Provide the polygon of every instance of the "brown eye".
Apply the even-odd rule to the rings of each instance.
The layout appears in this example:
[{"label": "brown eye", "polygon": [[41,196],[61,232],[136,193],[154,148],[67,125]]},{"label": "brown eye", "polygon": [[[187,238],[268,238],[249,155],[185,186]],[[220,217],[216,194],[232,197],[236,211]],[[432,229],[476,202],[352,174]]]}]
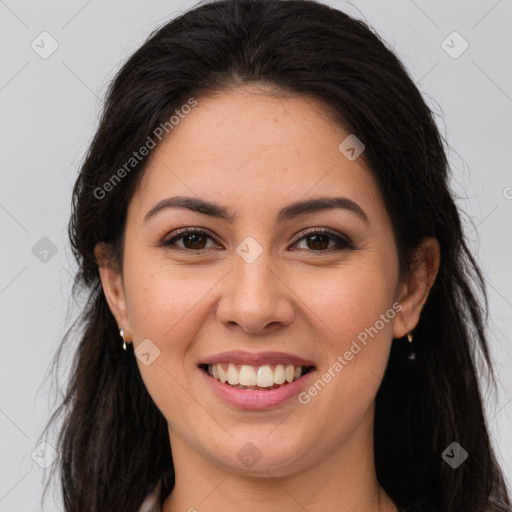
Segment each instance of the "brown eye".
[{"label": "brown eye", "polygon": [[329,245],[329,241],[330,237],[326,235],[318,234],[314,234],[316,235],[310,235],[306,237],[306,240],[310,241],[311,243],[312,244],[308,246],[312,249],[326,249]]},{"label": "brown eye", "polygon": [[[294,245],[305,239],[306,243],[307,249],[314,252],[329,252],[355,248],[353,244],[343,237],[329,231],[321,230],[322,231],[317,230],[315,231],[311,231],[303,235]],[[328,248],[331,241],[337,242],[337,246]]]},{"label": "brown eye", "polygon": [[204,245],[206,241],[206,237],[203,235],[195,233],[189,235],[185,235],[181,237],[184,242],[184,246],[189,249],[201,249],[205,248]]},{"label": "brown eye", "polygon": [[[354,245],[345,238],[333,232],[322,230],[316,230],[304,234],[294,245],[296,245],[304,239],[306,242],[306,250],[313,252],[331,252],[349,249],[355,249]],[[213,237],[204,231],[186,228],[177,232],[170,238],[162,242],[162,246],[168,248],[177,248],[192,252],[196,252],[207,249],[213,246],[207,247],[208,240],[216,241]],[[337,243],[332,247],[328,247],[332,241]],[[182,240],[181,244],[176,243]]]},{"label": "brown eye", "polygon": [[[188,229],[184,229],[177,232],[174,236],[162,242],[162,246],[171,248],[174,247],[192,251],[198,251],[210,248],[206,246],[208,239],[214,240],[212,237],[203,231]],[[182,240],[182,245],[177,244],[176,242]]]}]

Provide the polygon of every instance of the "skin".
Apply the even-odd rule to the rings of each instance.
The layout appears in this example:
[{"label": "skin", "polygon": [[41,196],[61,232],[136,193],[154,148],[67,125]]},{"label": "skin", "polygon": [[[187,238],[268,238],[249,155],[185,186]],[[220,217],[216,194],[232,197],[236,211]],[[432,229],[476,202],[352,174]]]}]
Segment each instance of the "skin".
[{"label": "skin", "polygon": [[[418,250],[419,265],[406,283],[399,279],[398,259],[391,224],[378,189],[362,158],[350,162],[337,147],[350,133],[334,122],[324,104],[312,98],[270,95],[253,85],[198,99],[198,103],[152,153],[150,163],[128,207],[122,272],[108,257],[107,247],[100,242],[96,248],[102,283],[111,311],[135,348],[147,338],[159,348],[161,354],[147,367],[137,360],[147,390],[167,420],[176,474],[176,487],[164,502],[164,512],[195,510],[222,511],[397,511],[396,507],[380,487],[375,474],[373,454],[373,426],[375,397],[385,370],[393,338],[401,338],[414,329],[440,265],[438,241],[426,238]],[[196,365],[210,355],[238,348],[255,353],[270,350],[283,351],[314,361],[319,377],[349,348],[353,340],[389,310],[396,301],[402,308],[307,405],[294,399],[268,411],[243,411],[220,400],[209,388]],[[322,196],[344,196],[356,202],[367,214],[369,225],[349,210],[335,209],[297,217],[278,225],[276,213],[291,202]],[[233,223],[181,208],[164,209],[144,223],[144,217],[160,200],[176,195],[195,196],[224,205],[237,216]],[[321,238],[327,247],[319,247],[300,233],[307,228],[326,228],[349,238],[357,249],[331,250],[338,246],[335,239]],[[210,231],[215,238],[179,239],[174,248],[160,246],[178,228],[192,227]],[[236,247],[250,235],[264,250],[250,265],[236,253]],[[244,465],[236,453],[250,441],[261,452],[261,458],[251,469]]]}]

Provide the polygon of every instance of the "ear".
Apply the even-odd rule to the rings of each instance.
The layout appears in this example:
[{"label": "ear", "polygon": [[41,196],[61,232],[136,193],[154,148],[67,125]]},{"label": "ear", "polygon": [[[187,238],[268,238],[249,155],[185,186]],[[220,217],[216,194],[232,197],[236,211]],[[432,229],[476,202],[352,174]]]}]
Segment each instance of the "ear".
[{"label": "ear", "polygon": [[123,328],[126,334],[126,342],[128,343],[128,334],[130,330],[128,319],[125,293],[123,281],[121,272],[117,263],[112,260],[110,246],[104,242],[100,242],[95,246],[94,253],[98,264],[100,277],[104,293],[110,310],[115,318],[118,325],[119,329]]},{"label": "ear", "polygon": [[436,278],[439,269],[440,259],[440,250],[438,240],[432,237],[426,237],[421,242],[416,252],[415,264],[407,281],[401,284],[400,288],[398,301],[402,308],[395,317],[393,338],[401,338],[414,329],[418,323],[422,309],[427,299]]}]

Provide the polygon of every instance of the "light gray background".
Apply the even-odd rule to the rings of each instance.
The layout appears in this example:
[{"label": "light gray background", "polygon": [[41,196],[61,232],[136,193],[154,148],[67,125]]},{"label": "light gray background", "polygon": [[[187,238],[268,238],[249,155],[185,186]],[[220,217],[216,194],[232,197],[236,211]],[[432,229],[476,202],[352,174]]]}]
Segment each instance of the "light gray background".
[{"label": "light gray background", "polygon": [[[39,511],[43,471],[31,457],[50,411],[56,406],[50,383],[43,384],[52,357],[72,316],[67,318],[71,279],[74,267],[67,240],[66,227],[70,210],[70,191],[79,166],[96,127],[105,88],[119,66],[157,26],[195,3],[157,0],[147,2],[123,1],[0,1],[1,67],[0,90],[1,167],[0,222],[2,234],[0,276],[1,334],[0,386],[0,511]],[[512,5],[510,0],[434,1],[407,0],[342,2],[330,0],[329,4],[357,17],[364,17],[396,51],[432,108],[443,116],[438,125],[450,143],[450,159],[455,175],[453,187],[461,197],[459,204],[475,223],[467,228],[473,249],[485,272],[490,300],[489,336],[500,382],[497,395],[486,392],[486,405],[493,438],[508,479],[512,481],[512,334],[512,274],[511,270],[512,230],[511,116],[512,112],[512,60],[507,57],[512,46]],[[43,30],[49,32],[60,46],[48,59],[42,59],[30,46]],[[440,44],[455,30],[469,43],[469,48],[455,60],[446,53]],[[57,247],[57,254],[44,263],[33,254],[32,247],[45,236]],[[59,495],[44,510],[62,510]],[[461,42],[448,40],[456,52]]]}]

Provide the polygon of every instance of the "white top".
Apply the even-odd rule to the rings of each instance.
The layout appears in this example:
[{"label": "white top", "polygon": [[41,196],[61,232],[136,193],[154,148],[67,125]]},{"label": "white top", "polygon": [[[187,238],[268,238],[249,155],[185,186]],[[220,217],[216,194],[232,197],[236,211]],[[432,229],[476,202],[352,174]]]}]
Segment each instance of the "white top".
[{"label": "white top", "polygon": [[153,492],[148,495],[143,503],[140,508],[138,512],[161,512],[161,509],[159,505],[159,497],[160,493],[161,479],[153,490]]}]

